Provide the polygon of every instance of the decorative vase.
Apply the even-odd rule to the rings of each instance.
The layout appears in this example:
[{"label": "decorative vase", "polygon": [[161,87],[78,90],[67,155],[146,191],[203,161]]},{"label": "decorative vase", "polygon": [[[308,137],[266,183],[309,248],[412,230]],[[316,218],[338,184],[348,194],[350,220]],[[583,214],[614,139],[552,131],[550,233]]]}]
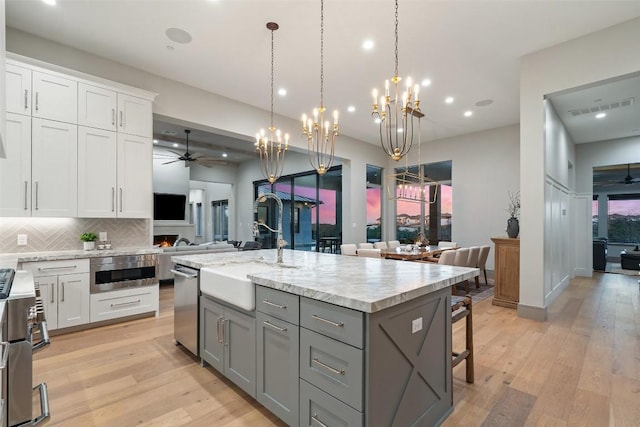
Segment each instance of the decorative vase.
[{"label": "decorative vase", "polygon": [[512,217],[508,219],[507,223],[507,227],[506,231],[509,238],[517,238],[519,234],[519,221],[516,217]]},{"label": "decorative vase", "polygon": [[84,250],[94,250],[95,248],[95,242],[93,241],[85,241],[84,243],[83,241],[83,246]]}]

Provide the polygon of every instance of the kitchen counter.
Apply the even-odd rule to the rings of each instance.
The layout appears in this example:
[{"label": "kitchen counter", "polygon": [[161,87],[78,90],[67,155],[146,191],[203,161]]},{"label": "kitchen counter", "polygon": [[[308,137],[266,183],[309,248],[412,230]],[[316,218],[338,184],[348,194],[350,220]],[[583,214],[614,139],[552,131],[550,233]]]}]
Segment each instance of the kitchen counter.
[{"label": "kitchen counter", "polygon": [[[266,273],[249,274],[246,276],[256,284],[367,313],[372,313],[392,307],[463,281],[472,279],[480,273],[478,269],[382,259],[345,256],[321,253],[289,250],[284,250],[283,259],[284,268]],[[173,262],[197,269],[226,265],[234,263],[260,262],[275,263],[277,250],[265,250],[172,257]]]},{"label": "kitchen counter", "polygon": [[4,254],[0,255],[0,262],[12,260],[19,263],[26,262],[51,261],[56,260],[78,259],[115,256],[130,255],[159,254],[163,252],[160,248],[150,247],[129,247],[127,248],[117,248],[109,250],[90,250],[88,251],[82,250],[48,251],[36,252],[31,252],[8,254]]}]

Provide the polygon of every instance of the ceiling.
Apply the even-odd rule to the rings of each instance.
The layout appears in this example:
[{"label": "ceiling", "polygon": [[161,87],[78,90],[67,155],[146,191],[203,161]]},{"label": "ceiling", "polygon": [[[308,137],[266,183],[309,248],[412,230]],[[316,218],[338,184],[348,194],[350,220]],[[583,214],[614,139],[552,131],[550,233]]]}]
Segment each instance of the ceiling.
[{"label": "ceiling", "polygon": [[[281,27],[275,34],[275,89],[286,88],[286,97],[275,96],[275,112],[297,119],[318,105],[320,96],[320,2],[316,0],[126,0],[59,0],[53,8],[38,0],[6,0],[6,21],[9,26],[174,80],[269,110],[270,58],[270,31],[265,28],[266,21],[276,21]],[[402,0],[399,5],[399,75],[412,77],[414,81],[431,80],[431,85],[421,89],[422,110],[426,116],[423,122],[423,141],[519,123],[519,57],[639,16],[640,1],[448,1]],[[328,110],[339,109],[341,133],[375,144],[379,133],[370,116],[372,87],[380,89],[394,71],[394,3],[390,0],[326,0],[324,7],[324,101]],[[556,99],[563,109],[580,107],[595,99],[608,97],[598,94],[570,100]],[[191,35],[191,43],[172,42],[164,33],[169,28],[183,29]],[[366,39],[372,40],[375,46],[366,52],[361,46]],[[452,104],[443,103],[446,96],[455,97]],[[200,136],[194,132],[190,141],[198,142]],[[462,116],[467,109],[474,113],[470,118]],[[356,107],[353,113],[346,111],[349,106]],[[266,125],[256,122],[256,129]]]}]

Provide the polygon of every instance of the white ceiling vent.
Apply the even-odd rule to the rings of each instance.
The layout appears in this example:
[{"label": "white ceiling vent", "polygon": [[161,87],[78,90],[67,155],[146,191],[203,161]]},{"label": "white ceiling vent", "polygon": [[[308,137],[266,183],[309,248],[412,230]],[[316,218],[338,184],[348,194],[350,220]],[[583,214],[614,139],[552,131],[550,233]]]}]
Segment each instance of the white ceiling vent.
[{"label": "white ceiling vent", "polygon": [[573,117],[587,114],[600,112],[620,108],[633,106],[636,98],[632,97],[621,100],[612,102],[608,104],[604,104],[597,106],[582,108],[573,109],[568,111]]}]

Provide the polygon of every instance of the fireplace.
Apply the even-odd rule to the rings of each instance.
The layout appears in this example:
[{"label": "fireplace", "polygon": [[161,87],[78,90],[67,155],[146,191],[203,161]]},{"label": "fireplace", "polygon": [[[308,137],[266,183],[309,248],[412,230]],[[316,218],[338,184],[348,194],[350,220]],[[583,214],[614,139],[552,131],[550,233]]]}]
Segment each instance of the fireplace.
[{"label": "fireplace", "polygon": [[155,245],[159,245],[159,247],[169,247],[173,246],[173,245],[180,235],[176,234],[164,234],[162,235],[154,235],[154,239],[153,244]]}]

